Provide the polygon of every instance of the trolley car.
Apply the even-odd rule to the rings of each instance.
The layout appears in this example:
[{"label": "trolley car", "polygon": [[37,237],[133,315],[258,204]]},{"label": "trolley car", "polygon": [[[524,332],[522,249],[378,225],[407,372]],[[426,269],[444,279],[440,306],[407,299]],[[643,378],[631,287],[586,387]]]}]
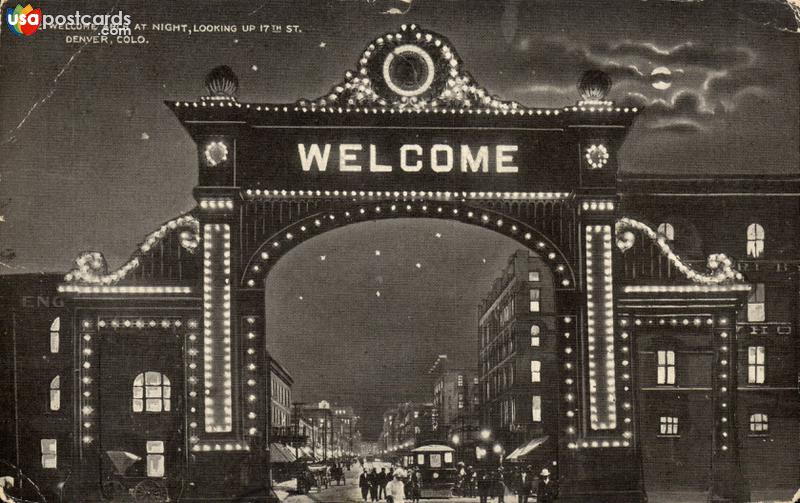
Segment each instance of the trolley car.
[{"label": "trolley car", "polygon": [[421,498],[450,498],[453,494],[453,488],[457,481],[458,476],[454,458],[454,449],[446,445],[433,443],[424,445],[411,450],[410,454],[405,455],[406,466],[409,468],[413,467],[417,469],[421,476]]}]

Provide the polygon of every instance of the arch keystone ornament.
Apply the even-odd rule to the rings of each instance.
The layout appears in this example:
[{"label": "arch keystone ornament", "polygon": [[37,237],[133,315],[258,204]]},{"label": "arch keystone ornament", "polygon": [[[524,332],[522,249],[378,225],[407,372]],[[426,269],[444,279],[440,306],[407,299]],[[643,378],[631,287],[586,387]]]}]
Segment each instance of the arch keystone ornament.
[{"label": "arch keystone ornament", "polygon": [[[172,387],[186,391],[173,407],[185,418],[185,452],[179,456],[186,500],[266,501],[270,493],[270,446],[269,333],[265,332],[265,283],[274,265],[297,245],[324,232],[354,223],[395,218],[447,219],[481,227],[511,237],[539,256],[548,266],[554,282],[560,398],[548,413],[557,415],[556,470],[562,488],[560,501],[644,501],[636,399],[636,332],[664,310],[681,319],[700,320],[702,328],[735,337],[728,327],[748,290],[725,256],[710,257],[708,273],[692,269],[646,224],[626,217],[617,185],[618,153],[638,110],[617,106],[610,98],[611,79],[602,72],[588,71],[579,82],[575,103],[558,108],[532,108],[494,96],[478,84],[447,38],[414,25],[405,25],[370,42],[358,56],[355,68],[320,98],[281,104],[238,101],[239,81],[231,67],[217,67],[207,76],[205,98],[166,102],[197,146],[196,209],[167,223],[150,235],[126,264],[111,273],[100,253],[83,254],[59,289],[79,303],[87,319],[86,341],[110,331],[106,323],[128,322],[145,330],[178,327],[183,339],[185,383],[171,376]],[[718,408],[720,448],[716,451],[712,485],[718,500],[737,500],[735,426],[726,421],[735,409],[735,396]],[[83,450],[88,475],[104,447],[96,440]],[[169,317],[145,313],[183,309],[180,328]],[[718,371],[732,390],[736,373]],[[94,420],[95,404],[86,401],[87,424]],[[658,276],[659,266],[681,273]],[[641,265],[654,257],[663,258],[664,263]],[[87,375],[95,363],[87,356]]]}]

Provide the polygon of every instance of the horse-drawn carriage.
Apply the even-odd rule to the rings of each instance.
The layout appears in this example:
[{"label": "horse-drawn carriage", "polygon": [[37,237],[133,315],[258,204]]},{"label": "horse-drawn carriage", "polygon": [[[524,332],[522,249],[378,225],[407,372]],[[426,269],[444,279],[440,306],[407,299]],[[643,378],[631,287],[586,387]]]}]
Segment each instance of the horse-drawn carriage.
[{"label": "horse-drawn carriage", "polygon": [[129,473],[131,467],[143,458],[126,451],[110,450],[105,452],[115,470],[101,482],[101,493],[105,499],[117,502],[130,501],[136,503],[160,503],[170,501],[166,482],[163,477],[157,477],[139,476]]}]

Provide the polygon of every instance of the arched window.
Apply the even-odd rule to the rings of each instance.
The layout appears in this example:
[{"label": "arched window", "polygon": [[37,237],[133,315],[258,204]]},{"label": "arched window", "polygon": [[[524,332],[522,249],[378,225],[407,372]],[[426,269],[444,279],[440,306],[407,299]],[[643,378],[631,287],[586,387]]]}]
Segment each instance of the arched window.
[{"label": "arched window", "polygon": [[60,317],[56,317],[52,322],[50,328],[50,353],[59,353],[60,335]]},{"label": "arched window", "polygon": [[749,423],[751,433],[764,434],[768,432],[768,418],[767,414],[760,413],[750,414]]},{"label": "arched window", "polygon": [[532,324],[530,329],[531,341],[531,346],[536,347],[540,346],[540,326],[536,324]]},{"label": "arched window", "polygon": [[764,252],[764,247],[765,235],[763,227],[757,223],[751,223],[747,228],[747,256],[753,258],[759,258]]},{"label": "arched window", "polygon": [[55,376],[51,381],[49,387],[49,409],[52,411],[56,411],[60,410],[60,376]]},{"label": "arched window", "polygon": [[133,393],[132,406],[133,412],[159,412],[171,410],[171,387],[170,382],[166,375],[156,372],[149,371],[140,374],[135,377],[133,384]]},{"label": "arched window", "polygon": [[673,225],[669,223],[662,223],[658,225],[657,230],[658,234],[664,236],[666,240],[670,242],[674,241],[675,237],[675,233]]}]

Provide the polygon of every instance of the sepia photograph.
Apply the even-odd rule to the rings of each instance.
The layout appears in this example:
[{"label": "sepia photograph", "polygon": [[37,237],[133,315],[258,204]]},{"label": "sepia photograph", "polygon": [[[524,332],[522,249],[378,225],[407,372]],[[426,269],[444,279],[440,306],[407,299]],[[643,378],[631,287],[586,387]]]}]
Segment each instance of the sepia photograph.
[{"label": "sepia photograph", "polygon": [[147,2],[131,0],[0,0],[0,463],[0,503],[800,503],[800,0],[256,0]]}]

